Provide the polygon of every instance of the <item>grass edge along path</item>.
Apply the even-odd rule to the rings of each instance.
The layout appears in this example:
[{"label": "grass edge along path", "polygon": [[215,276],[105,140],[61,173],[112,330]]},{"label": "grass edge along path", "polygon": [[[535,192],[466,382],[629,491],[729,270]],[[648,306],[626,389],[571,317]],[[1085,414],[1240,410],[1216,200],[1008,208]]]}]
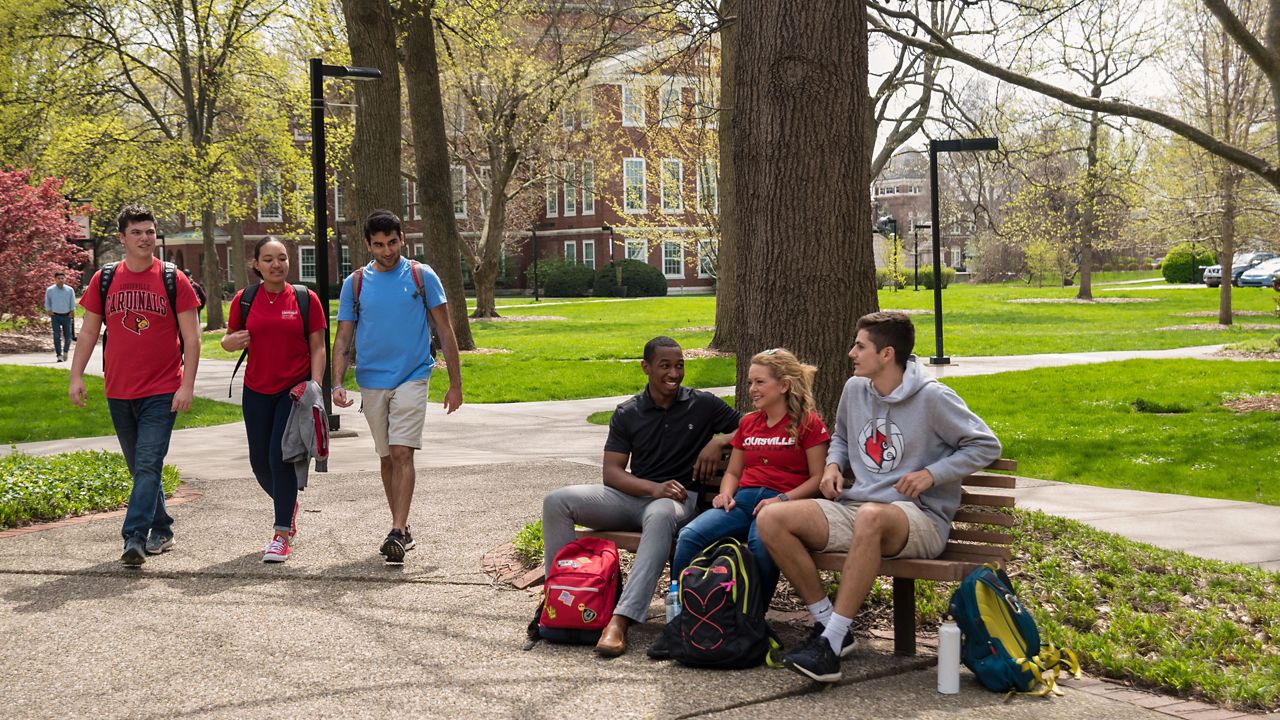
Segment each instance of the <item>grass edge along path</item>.
[{"label": "grass edge along path", "polygon": [[[1083,668],[1093,675],[1131,682],[1137,686],[1243,709],[1274,711],[1280,708],[1280,573],[1202,558],[1141,543],[1070,520],[1035,511],[1013,510],[1016,520],[1011,563],[1006,567],[1022,602],[1031,608],[1043,641],[1078,652]],[[941,621],[958,583],[916,581],[916,608],[919,627],[932,631]],[[533,567],[541,564],[542,544],[540,520],[523,526],[512,542],[518,556]],[[892,588],[887,580],[879,577],[861,611],[891,618]],[[838,573],[824,573],[833,593],[838,584]]]},{"label": "grass edge along path", "polygon": [[[73,438],[96,437],[115,435],[105,397],[103,377],[85,374],[84,379],[88,395],[87,408],[72,406],[67,395],[69,371],[63,369],[6,365],[0,376],[0,443],[22,443]],[[242,413],[238,406],[195,396],[189,411],[178,413],[174,430],[242,421]]]},{"label": "grass edge along path", "polygon": [[[50,522],[73,516],[121,508],[127,505],[132,485],[132,479],[123,455],[118,452],[86,450],[47,456],[36,456],[16,451],[0,458],[0,530],[41,522]],[[171,496],[180,483],[179,471],[175,466],[165,464],[162,471],[162,482],[166,497]]]}]

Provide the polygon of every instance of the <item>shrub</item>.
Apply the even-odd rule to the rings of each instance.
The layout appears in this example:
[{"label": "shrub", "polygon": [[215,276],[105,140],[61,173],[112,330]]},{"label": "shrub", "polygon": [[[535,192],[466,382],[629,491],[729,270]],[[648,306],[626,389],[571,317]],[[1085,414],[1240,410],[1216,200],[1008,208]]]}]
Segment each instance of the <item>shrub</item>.
[{"label": "shrub", "polygon": [[1168,252],[1163,261],[1161,268],[1164,279],[1170,283],[1199,283],[1203,281],[1203,271],[1205,267],[1216,264],[1216,259],[1213,253],[1202,244],[1195,244],[1196,255],[1194,259],[1195,271],[1193,276],[1193,269],[1192,244],[1185,242],[1176,245]]},{"label": "shrub", "polygon": [[[121,453],[98,451],[80,451],[52,456],[33,456],[18,451],[0,459],[0,529],[35,521],[48,521],[98,510],[117,508],[127,504],[133,480]],[[171,494],[179,483],[178,470],[170,465],[165,465],[162,472],[162,481],[166,495]]]},{"label": "shrub", "polygon": [[900,278],[896,277],[892,271],[887,268],[877,268],[876,273],[876,285],[877,289],[882,289],[887,287],[898,288],[905,287],[899,282]]},{"label": "shrub", "polygon": [[542,531],[542,521],[539,519],[526,525],[518,532],[513,541],[513,548],[516,555],[521,559],[531,565],[542,563],[544,550]]},{"label": "shrub", "polygon": [[550,297],[582,297],[590,294],[595,273],[592,269],[584,265],[556,260],[539,263],[538,280],[544,294]]},{"label": "shrub", "polygon": [[[921,285],[927,289],[933,289],[933,283],[934,279],[933,272],[933,266],[922,266],[920,269],[920,279]],[[956,276],[956,272],[953,268],[945,267],[941,271],[941,285],[943,289],[946,289]]]},{"label": "shrub", "polygon": [[[660,270],[644,262],[627,259],[619,262],[622,273],[622,284],[627,288],[626,297],[643,297],[666,296],[668,291],[666,279]],[[615,263],[611,263],[596,271],[594,281],[594,291],[596,296],[612,296],[616,281]]]}]

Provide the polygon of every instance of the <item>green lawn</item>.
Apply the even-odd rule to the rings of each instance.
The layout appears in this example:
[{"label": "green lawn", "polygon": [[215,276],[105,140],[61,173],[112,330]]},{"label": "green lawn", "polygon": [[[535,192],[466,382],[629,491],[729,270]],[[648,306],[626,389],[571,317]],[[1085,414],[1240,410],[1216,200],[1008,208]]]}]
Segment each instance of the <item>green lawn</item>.
[{"label": "green lawn", "polygon": [[[84,377],[88,393],[87,408],[77,408],[70,403],[67,395],[68,371],[45,368],[6,366],[0,377],[0,443],[20,443],[67,438],[106,436],[114,433],[103,391],[103,378],[88,375]],[[178,414],[175,428],[197,427],[241,421],[240,407],[196,397],[190,411]]]}]

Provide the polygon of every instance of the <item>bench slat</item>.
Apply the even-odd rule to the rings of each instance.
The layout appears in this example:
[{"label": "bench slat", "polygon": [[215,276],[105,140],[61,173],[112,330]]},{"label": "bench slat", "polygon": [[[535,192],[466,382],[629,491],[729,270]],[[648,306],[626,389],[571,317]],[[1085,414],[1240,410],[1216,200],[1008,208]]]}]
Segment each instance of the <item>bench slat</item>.
[{"label": "bench slat", "polygon": [[974,543],[986,543],[1000,545],[1007,545],[1012,544],[1013,540],[1012,536],[1004,533],[980,530],[960,529],[953,528],[949,535],[950,539],[964,541]]},{"label": "bench slat", "polygon": [[1018,464],[1016,460],[1006,458],[1002,458],[992,462],[992,463],[986,467],[989,469],[1012,472],[1017,470]]},{"label": "bench slat", "polygon": [[1012,476],[990,474],[988,473],[975,473],[965,478],[962,483],[963,486],[999,488],[1011,489],[1016,487],[1016,478]]},{"label": "bench slat", "polygon": [[633,552],[638,548],[641,533],[630,531],[602,531],[585,528],[575,528],[575,534],[577,538],[594,537],[613,541],[619,548]]},{"label": "bench slat", "polygon": [[1015,524],[1015,520],[1012,516],[999,513],[959,509],[955,515],[954,522],[960,522],[981,525],[988,525],[1004,527],[1011,527]]},{"label": "bench slat", "polygon": [[939,559],[946,559],[951,554],[991,558],[992,557],[1006,560],[1010,557],[1011,551],[1009,546],[986,545],[970,543],[949,542]]},{"label": "bench slat", "polygon": [[992,507],[1014,507],[1015,503],[1015,498],[1011,496],[983,493],[973,493],[963,492],[961,498],[961,505],[976,505]]}]

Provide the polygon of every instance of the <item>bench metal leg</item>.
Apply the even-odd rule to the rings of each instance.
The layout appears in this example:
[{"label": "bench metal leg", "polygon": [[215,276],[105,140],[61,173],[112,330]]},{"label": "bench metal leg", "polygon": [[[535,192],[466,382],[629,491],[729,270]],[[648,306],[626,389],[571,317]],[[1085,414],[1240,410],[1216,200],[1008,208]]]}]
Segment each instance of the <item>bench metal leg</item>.
[{"label": "bench metal leg", "polygon": [[916,620],[914,599],[915,579],[893,577],[893,605],[894,649],[896,654],[903,655],[914,655],[916,651]]}]

